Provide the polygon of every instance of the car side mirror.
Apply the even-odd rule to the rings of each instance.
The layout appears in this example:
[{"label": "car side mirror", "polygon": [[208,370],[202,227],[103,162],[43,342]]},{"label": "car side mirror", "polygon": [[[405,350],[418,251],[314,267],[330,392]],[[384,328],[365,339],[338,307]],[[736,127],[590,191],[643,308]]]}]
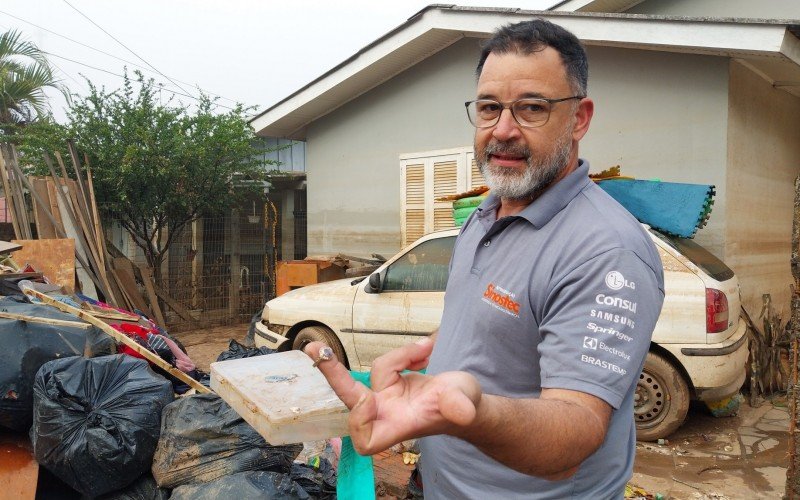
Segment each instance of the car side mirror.
[{"label": "car side mirror", "polygon": [[369,276],[367,284],[365,288],[365,292],[371,294],[380,293],[381,289],[381,278],[380,273],[374,273]]}]

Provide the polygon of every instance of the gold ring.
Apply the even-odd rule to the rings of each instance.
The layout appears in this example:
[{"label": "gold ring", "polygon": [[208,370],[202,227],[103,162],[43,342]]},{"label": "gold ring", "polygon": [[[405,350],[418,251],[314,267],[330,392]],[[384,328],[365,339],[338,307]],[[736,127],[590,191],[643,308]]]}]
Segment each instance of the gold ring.
[{"label": "gold ring", "polygon": [[319,358],[314,362],[312,366],[316,367],[323,361],[331,360],[334,354],[332,349],[326,346],[319,349]]}]

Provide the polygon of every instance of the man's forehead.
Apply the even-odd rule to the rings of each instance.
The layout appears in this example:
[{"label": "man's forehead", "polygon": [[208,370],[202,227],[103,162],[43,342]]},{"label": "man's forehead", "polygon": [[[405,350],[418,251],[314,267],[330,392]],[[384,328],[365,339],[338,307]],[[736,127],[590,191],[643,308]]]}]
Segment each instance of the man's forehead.
[{"label": "man's forehead", "polygon": [[517,52],[495,53],[490,53],[483,66],[478,82],[478,88],[479,94],[482,89],[495,87],[499,85],[506,86],[529,86],[542,87],[526,89],[530,92],[544,92],[548,90],[569,90],[569,84],[565,68],[559,52],[551,47],[546,47],[542,50],[526,54]]}]

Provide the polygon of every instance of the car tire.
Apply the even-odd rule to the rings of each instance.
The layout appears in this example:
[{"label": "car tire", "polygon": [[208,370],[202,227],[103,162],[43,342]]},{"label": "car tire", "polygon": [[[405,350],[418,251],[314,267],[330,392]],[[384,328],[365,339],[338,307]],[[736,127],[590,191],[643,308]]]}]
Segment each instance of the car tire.
[{"label": "car tire", "polygon": [[292,349],[298,350],[302,350],[308,343],[316,341],[322,342],[331,347],[338,360],[347,366],[347,358],[343,347],[341,343],[334,333],[326,327],[322,326],[309,326],[300,330],[293,340]]},{"label": "car tire", "polygon": [[682,425],[688,412],[690,396],[688,385],[679,372],[670,362],[660,355],[650,352],[647,356],[643,370],[638,380],[634,399],[634,416],[636,427],[637,439],[643,441],[652,441],[669,436]]}]

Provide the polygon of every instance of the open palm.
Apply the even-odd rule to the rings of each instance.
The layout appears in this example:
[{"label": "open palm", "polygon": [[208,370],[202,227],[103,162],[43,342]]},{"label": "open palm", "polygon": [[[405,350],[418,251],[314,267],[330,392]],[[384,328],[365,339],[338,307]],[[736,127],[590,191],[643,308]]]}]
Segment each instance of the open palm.
[{"label": "open palm", "polygon": [[[379,358],[373,364],[371,375],[371,390],[351,377],[346,368],[337,360],[324,361],[318,366],[341,400],[350,408],[349,429],[355,449],[362,455],[370,455],[382,451],[403,440],[435,434],[446,434],[468,425],[474,420],[481,395],[480,385],[473,376],[465,372],[448,372],[433,376],[416,373],[401,374],[405,370],[417,370],[425,367],[433,346],[432,341],[404,346]],[[314,341],[305,348],[305,352],[314,359],[318,358],[318,353],[323,344]]]}]

